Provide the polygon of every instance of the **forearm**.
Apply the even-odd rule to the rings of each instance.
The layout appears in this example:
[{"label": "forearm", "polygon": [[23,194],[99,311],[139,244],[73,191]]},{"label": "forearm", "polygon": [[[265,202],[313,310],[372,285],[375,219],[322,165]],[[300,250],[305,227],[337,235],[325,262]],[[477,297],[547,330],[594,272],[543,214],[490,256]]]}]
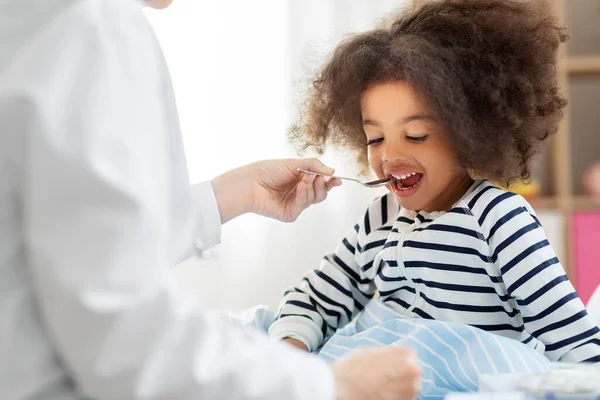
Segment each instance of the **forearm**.
[{"label": "forearm", "polygon": [[229,171],[215,178],[211,181],[218,206],[220,217],[223,224],[239,216],[253,211],[252,178],[252,166],[249,165]]},{"label": "forearm", "polygon": [[[350,286],[346,278],[334,286],[328,281],[332,279],[321,270],[311,272],[298,287],[287,292],[282,301],[277,321],[270,328],[270,334],[277,339],[292,339],[303,344],[310,351],[315,351],[329,336],[349,322],[357,311],[354,306],[355,300],[352,296],[350,290],[339,291],[339,287]],[[322,279],[325,275],[328,280]]]}]

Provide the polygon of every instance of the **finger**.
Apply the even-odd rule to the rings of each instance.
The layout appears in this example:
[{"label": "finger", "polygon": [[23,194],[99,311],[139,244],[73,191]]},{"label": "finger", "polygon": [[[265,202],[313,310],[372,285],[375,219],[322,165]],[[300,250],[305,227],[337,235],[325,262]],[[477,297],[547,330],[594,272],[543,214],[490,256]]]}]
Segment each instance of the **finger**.
[{"label": "finger", "polygon": [[325,200],[327,196],[327,192],[328,192],[324,177],[319,177],[314,181],[313,185],[313,189],[315,194],[314,204],[319,203]]},{"label": "finger", "polygon": [[414,397],[418,396],[420,393],[422,388],[420,376],[419,377],[419,378],[414,381],[412,387],[413,392],[414,390]]},{"label": "finger", "polygon": [[307,197],[308,186],[309,186],[307,182],[303,179],[297,186],[295,196],[293,202],[291,206],[291,214],[290,216],[292,220],[295,220],[302,211],[306,208],[305,204]]},{"label": "finger", "polygon": [[310,182],[311,179],[309,175],[305,175],[301,180],[296,187],[296,190],[293,202],[294,206],[295,206],[301,210],[304,208],[309,196],[309,187],[313,186]]},{"label": "finger", "polygon": [[394,376],[390,376],[392,384],[395,389],[394,391],[399,394],[403,394],[403,399],[412,399],[417,397],[421,390],[421,382],[420,375],[415,375],[411,373],[409,374],[402,374]]},{"label": "finger", "polygon": [[394,399],[410,400],[414,400],[418,399],[421,389],[420,384],[412,383],[408,384],[400,383],[396,383],[395,388],[394,386],[393,392],[395,392]]},{"label": "finger", "polygon": [[421,380],[418,378],[414,378],[408,380],[398,379],[394,381],[397,393],[401,393],[404,395],[404,399],[416,399],[421,391]]},{"label": "finger", "polygon": [[334,169],[329,167],[324,164],[319,160],[315,158],[308,158],[306,159],[302,159],[298,160],[298,168],[305,169],[315,172],[321,173],[329,175],[333,175],[335,171]]},{"label": "finger", "polygon": [[417,352],[412,348],[408,346],[394,346],[392,347],[394,354],[395,354],[400,357],[404,357],[404,358],[413,360],[417,361]]},{"label": "finger", "polygon": [[307,185],[306,191],[306,195],[304,199],[303,198],[304,202],[302,205],[302,209],[306,208],[310,205],[313,204],[315,197],[315,193],[313,185],[317,177],[313,175],[308,175],[303,178],[304,183],[305,181]]},{"label": "finger", "polygon": [[327,178],[326,181],[326,185],[327,191],[330,191],[332,188],[337,187],[342,185],[342,180],[335,178],[336,179]]}]

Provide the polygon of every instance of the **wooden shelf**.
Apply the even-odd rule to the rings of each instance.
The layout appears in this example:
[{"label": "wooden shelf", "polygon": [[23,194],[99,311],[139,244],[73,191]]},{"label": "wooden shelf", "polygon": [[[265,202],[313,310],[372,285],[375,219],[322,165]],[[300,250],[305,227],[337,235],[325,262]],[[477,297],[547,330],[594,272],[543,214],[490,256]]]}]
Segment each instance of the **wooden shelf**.
[{"label": "wooden shelf", "polygon": [[533,208],[539,210],[553,210],[569,212],[572,211],[596,211],[600,212],[600,196],[595,197],[591,196],[585,196],[582,195],[578,196],[571,196],[570,198],[561,200],[559,197],[553,196],[545,196],[535,199],[529,201]]},{"label": "wooden shelf", "polygon": [[600,196],[595,197],[589,196],[573,196],[570,201],[571,205],[571,209],[574,211],[600,211]]},{"label": "wooden shelf", "polygon": [[547,197],[542,197],[534,199],[533,198],[530,202],[531,206],[535,209],[558,209],[559,207],[559,200],[557,197],[549,196],[545,196]]},{"label": "wooden shelf", "polygon": [[596,74],[600,75],[600,56],[579,56],[575,57],[567,57],[566,63],[567,67],[567,70],[570,75],[592,75]]},{"label": "wooden shelf", "polygon": [[[574,230],[578,228],[573,214],[579,212],[600,212],[600,197],[579,195],[574,192],[575,186],[571,184],[574,178],[578,154],[575,147],[573,122],[574,114],[578,120],[574,124],[580,124],[582,114],[595,116],[596,110],[593,106],[600,101],[596,92],[581,92],[581,87],[589,83],[573,78],[584,77],[600,77],[600,54],[595,53],[579,56],[568,56],[569,41],[559,47],[557,67],[558,81],[562,93],[570,102],[564,110],[564,117],[552,146],[549,169],[550,171],[548,188],[553,195],[541,198],[536,202],[531,202],[533,207],[540,210],[549,209],[561,214],[564,220],[564,226],[561,243],[563,248],[561,259],[563,265],[574,286],[578,288],[578,280],[585,281],[586,275],[577,276],[581,271],[577,265],[580,249],[576,246]],[[586,16],[591,8],[589,2],[568,0],[552,0],[555,15],[560,21],[568,20],[570,27],[580,24],[579,32],[585,31],[585,24],[594,24],[593,19],[588,20]],[[578,96],[585,96],[585,103],[573,101],[572,84]],[[571,43],[577,40],[592,40],[590,35],[575,36]],[[598,140],[593,136],[586,136],[586,140]],[[585,46],[591,49],[597,49],[597,47]],[[583,109],[583,105],[590,106]],[[591,251],[597,252],[598,248]]]}]

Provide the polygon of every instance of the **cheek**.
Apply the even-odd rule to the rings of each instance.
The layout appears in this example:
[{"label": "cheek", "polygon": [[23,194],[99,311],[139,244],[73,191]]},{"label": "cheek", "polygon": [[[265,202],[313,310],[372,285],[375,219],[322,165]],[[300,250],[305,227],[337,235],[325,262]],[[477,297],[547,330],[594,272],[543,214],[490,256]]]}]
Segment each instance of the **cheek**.
[{"label": "cheek", "polygon": [[377,156],[377,152],[375,148],[371,147],[368,147],[367,150],[368,162],[371,168],[375,170],[381,165],[381,161],[380,157]]},{"label": "cheek", "polygon": [[456,169],[460,167],[458,160],[452,148],[441,138],[438,139],[430,149],[429,156],[438,169],[442,169],[447,170],[447,173],[453,173]]},{"label": "cheek", "polygon": [[384,178],[382,168],[383,170],[383,163],[378,149],[370,147],[368,149],[368,160],[369,166],[376,176],[381,179]]},{"label": "cheek", "polygon": [[446,154],[445,163],[448,167],[449,171],[449,173],[456,174],[463,171],[464,169],[460,164],[459,160],[453,152],[450,152]]},{"label": "cheek", "polygon": [[464,170],[458,161],[453,152],[449,150],[446,146],[435,146],[420,154],[419,162],[424,166],[430,178],[436,181],[447,181],[452,179],[456,176],[462,174]]},{"label": "cheek", "polygon": [[441,183],[445,185],[455,180],[464,174],[464,169],[460,164],[458,160],[453,153],[445,153],[443,157],[440,157],[437,167],[437,173],[440,179]]}]

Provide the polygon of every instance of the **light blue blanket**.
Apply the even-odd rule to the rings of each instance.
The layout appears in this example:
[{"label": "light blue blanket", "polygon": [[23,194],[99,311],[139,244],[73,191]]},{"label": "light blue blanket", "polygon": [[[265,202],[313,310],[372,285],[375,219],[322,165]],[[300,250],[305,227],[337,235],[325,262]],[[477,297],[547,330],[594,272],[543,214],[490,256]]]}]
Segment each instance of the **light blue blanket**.
[{"label": "light blue blanket", "polygon": [[[378,301],[372,301],[352,323],[337,332],[319,351],[319,356],[329,361],[333,361],[359,348],[377,345],[396,345],[409,346],[416,350],[423,370],[421,400],[440,399],[450,392],[473,392],[478,390],[479,375],[492,374],[542,372],[550,371],[551,367],[550,362],[539,353],[517,341],[499,336],[462,324],[402,317]],[[266,331],[274,318],[274,314],[265,309],[257,308],[235,318],[245,326],[252,326]]]}]

